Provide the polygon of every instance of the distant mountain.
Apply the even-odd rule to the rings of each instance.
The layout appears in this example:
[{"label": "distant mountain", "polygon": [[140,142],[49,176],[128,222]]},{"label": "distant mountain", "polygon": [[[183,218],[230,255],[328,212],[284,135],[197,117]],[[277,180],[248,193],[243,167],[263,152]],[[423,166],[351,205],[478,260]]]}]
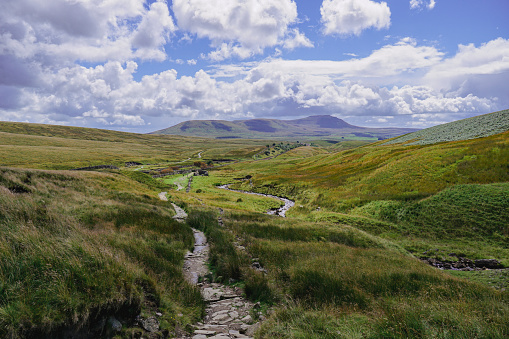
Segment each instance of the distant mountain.
[{"label": "distant mountain", "polygon": [[255,119],[235,121],[213,120],[194,120],[183,122],[171,127],[153,132],[150,134],[160,134],[190,136],[214,138],[222,139],[229,138],[260,139],[288,138],[299,139],[314,139],[341,138],[350,139],[367,138],[386,139],[417,131],[417,129],[401,128],[369,128],[356,126],[349,124],[343,120],[329,115],[318,115],[294,120],[262,119]]}]

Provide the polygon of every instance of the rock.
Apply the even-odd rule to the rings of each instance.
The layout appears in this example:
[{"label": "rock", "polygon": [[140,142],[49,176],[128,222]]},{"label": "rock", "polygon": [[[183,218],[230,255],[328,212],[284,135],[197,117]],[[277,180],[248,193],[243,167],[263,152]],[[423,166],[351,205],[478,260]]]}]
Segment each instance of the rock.
[{"label": "rock", "polygon": [[194,339],[205,339],[209,338],[205,335],[199,334],[197,335],[195,335],[191,338]]},{"label": "rock", "polygon": [[497,260],[493,259],[479,259],[474,262],[476,267],[480,268],[497,269],[505,267]]},{"label": "rock", "polygon": [[241,321],[247,324],[251,324],[253,320],[251,316],[249,315],[245,316],[245,317],[241,319]]},{"label": "rock", "polygon": [[246,334],[247,336],[252,337],[253,337],[255,332],[259,329],[260,325],[260,323],[258,322],[251,326],[247,329]]},{"label": "rock", "polygon": [[143,329],[144,329],[149,332],[157,332],[159,329],[159,321],[154,317],[150,317],[146,319],[142,319],[139,321]]},{"label": "rock", "polygon": [[110,316],[108,319],[108,324],[109,328],[110,328],[115,332],[120,332],[122,329],[122,325],[114,316]]},{"label": "rock", "polygon": [[240,331],[239,329],[240,333],[241,333],[245,334],[248,329],[249,329],[251,325],[243,324],[240,325]]},{"label": "rock", "polygon": [[217,333],[216,331],[206,330],[196,330],[195,329],[194,334],[209,336],[215,335]]},{"label": "rock", "polygon": [[229,314],[217,314],[212,317],[213,322],[214,321],[221,322],[226,322],[232,319],[227,315]]},{"label": "rock", "polygon": [[263,269],[260,263],[255,261],[256,262],[253,262],[251,266],[255,269],[257,270],[261,270]]},{"label": "rock", "polygon": [[218,301],[220,300],[223,293],[221,290],[212,288],[204,288],[202,291],[202,295],[205,301],[209,301],[207,302],[214,301]]}]

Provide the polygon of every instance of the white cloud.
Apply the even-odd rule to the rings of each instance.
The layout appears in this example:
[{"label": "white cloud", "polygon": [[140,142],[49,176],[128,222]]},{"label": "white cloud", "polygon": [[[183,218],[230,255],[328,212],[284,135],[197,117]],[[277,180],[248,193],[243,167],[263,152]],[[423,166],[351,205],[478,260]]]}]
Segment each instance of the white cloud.
[{"label": "white cloud", "polygon": [[285,49],[289,49],[292,50],[299,47],[306,47],[310,48],[314,47],[314,44],[302,33],[297,29],[293,29],[289,34],[289,38],[284,41],[283,46]]},{"label": "white cloud", "polygon": [[424,0],[410,0],[410,8],[413,9],[419,9],[419,10],[425,7],[431,10],[432,9],[434,8],[436,4],[435,0],[428,0],[430,1]]},{"label": "white cloud", "polygon": [[[45,12],[29,15],[22,12],[16,3],[2,4],[0,10],[0,114],[3,119],[100,127],[157,126],[152,129],[167,127],[171,120],[221,118],[226,119],[251,117],[294,116],[310,114],[340,114],[352,117],[375,116],[374,121],[383,122],[392,117],[457,112],[483,113],[507,107],[509,103],[505,84],[509,75],[509,40],[500,38],[477,47],[473,45],[460,46],[456,55],[444,59],[444,53],[433,46],[421,46],[414,39],[404,38],[394,44],[382,46],[364,58],[356,57],[345,61],[268,59],[264,61],[216,66],[208,73],[201,70],[193,76],[179,76],[174,69],[146,76],[137,81],[134,76],[138,66],[131,58],[165,58],[163,47],[176,29],[165,2],[155,2],[148,8],[138,6],[140,1],[127,1],[124,8],[115,0],[99,2],[99,7],[112,6],[108,15],[85,2],[76,2],[76,14],[87,9],[84,20],[92,20],[97,25],[90,30],[61,23],[58,19]],[[311,47],[312,43],[291,24],[296,20],[295,3],[289,0],[276,2],[247,0],[249,11],[238,5],[240,0],[232,0],[225,15],[222,8],[197,13],[197,17],[188,18],[191,33],[212,39],[217,49],[208,56],[219,61],[234,56],[245,58],[269,46],[291,49],[304,46]],[[105,63],[92,67],[78,66],[74,62],[78,59]],[[182,0],[174,2],[182,7],[195,5],[199,2]],[[197,60],[175,59],[175,63],[195,65]],[[36,0],[19,0],[24,6]],[[48,0],[55,11],[61,7]],[[1,9],[9,9],[9,16]],[[385,3],[372,3],[383,7]]]},{"label": "white cloud", "polygon": [[[394,45],[386,45],[379,49],[372,52],[372,54],[364,58],[356,58],[343,61],[317,60],[289,60],[277,59],[269,60],[260,64],[259,68],[264,68],[273,71],[282,71],[289,74],[305,74],[329,78],[340,79],[369,78],[379,78],[385,81],[386,77],[395,76],[421,70],[425,70],[439,63],[443,57],[443,53],[439,51],[434,47],[428,46],[417,46],[417,43],[411,39],[405,38]],[[230,68],[235,73],[239,68]],[[226,68],[220,69],[224,72]]]},{"label": "white cloud", "polygon": [[166,56],[162,48],[175,28],[165,1],[158,1],[151,4],[149,9],[144,8],[145,0],[103,0],[91,1],[27,0],[1,2],[0,10],[0,53],[13,55],[18,58],[26,59],[37,58],[37,62],[47,65],[68,65],[76,61],[103,62],[110,60],[125,61],[136,57],[141,59],[164,60]]},{"label": "white cloud", "polygon": [[[203,71],[198,71],[193,77],[183,76],[179,78],[175,69],[144,77],[139,82],[132,78],[138,64],[130,62],[123,65],[118,62],[109,62],[104,65],[88,68],[80,66],[67,67],[46,75],[47,83],[39,88],[25,89],[19,101],[25,103],[19,111],[20,117],[39,122],[94,126],[134,126],[151,124],[163,128],[172,119],[201,119],[220,118],[225,119],[242,118],[248,115],[255,117],[304,115],[309,114],[338,114],[353,116],[378,116],[384,119],[389,116],[443,112],[485,112],[495,110],[497,103],[487,98],[483,98],[472,94],[461,96],[451,92],[440,92],[428,86],[407,86],[387,88],[349,80],[335,81],[331,78],[303,73],[291,73],[280,67],[274,69],[262,64],[252,68],[232,82],[218,81]],[[6,113],[0,109],[1,116],[13,116]]]},{"label": "white cloud", "polygon": [[483,44],[477,48],[474,44],[464,45],[459,45],[457,53],[452,57],[447,59],[440,63],[433,66],[424,78],[424,82],[436,88],[446,91],[453,91],[459,95],[467,95],[471,93],[477,95],[489,97],[497,97],[501,105],[509,106],[509,99],[507,95],[507,80],[509,77],[509,39],[498,38]]},{"label": "white cloud", "polygon": [[370,28],[375,28],[379,30],[390,26],[391,20],[390,21],[391,12],[386,2],[379,2],[368,0],[324,0],[320,9],[322,18],[322,22],[324,26],[324,33],[327,35],[333,34],[346,35],[360,35],[363,30]]},{"label": "white cloud", "polygon": [[132,39],[132,46],[137,49],[135,55],[141,59],[150,59],[162,61],[167,57],[162,47],[169,40],[171,32],[175,31],[175,27],[166,3],[159,1],[151,4],[148,12],[143,17]]},{"label": "white cloud", "polygon": [[264,48],[287,44],[287,49],[301,46],[310,47],[311,43],[304,35],[296,30],[290,30],[289,26],[297,22],[297,6],[293,0],[237,0],[223,1],[199,0],[173,0],[173,9],[179,28],[196,35],[200,38],[207,38],[211,40],[211,46],[217,49],[207,56],[213,60],[222,60],[227,58],[236,57],[243,59],[263,52]]}]

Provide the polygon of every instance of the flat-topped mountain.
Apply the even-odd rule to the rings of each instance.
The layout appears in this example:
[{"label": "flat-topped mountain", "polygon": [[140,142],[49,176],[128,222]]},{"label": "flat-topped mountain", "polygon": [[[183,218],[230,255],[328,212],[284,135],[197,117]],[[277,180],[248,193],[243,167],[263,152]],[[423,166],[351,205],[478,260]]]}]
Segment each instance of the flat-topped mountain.
[{"label": "flat-topped mountain", "polygon": [[329,115],[317,115],[295,120],[263,119],[255,119],[234,121],[214,120],[196,120],[186,121],[171,127],[153,132],[150,134],[163,134],[217,138],[242,138],[251,139],[284,138],[307,138],[314,139],[337,138],[371,138],[384,139],[398,136],[417,131],[417,129],[403,128],[371,128],[356,126],[349,124],[343,120]]}]

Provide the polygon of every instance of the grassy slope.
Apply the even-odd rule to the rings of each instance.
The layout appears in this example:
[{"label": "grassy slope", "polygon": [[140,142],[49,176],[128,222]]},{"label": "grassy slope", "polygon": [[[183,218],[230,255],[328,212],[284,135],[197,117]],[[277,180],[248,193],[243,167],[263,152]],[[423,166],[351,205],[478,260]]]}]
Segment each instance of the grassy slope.
[{"label": "grassy slope", "polygon": [[419,255],[430,249],[438,249],[437,256],[444,258],[451,252],[462,253],[473,258],[496,258],[509,265],[507,197],[507,184],[484,186],[470,186],[476,184],[504,183],[509,181],[507,166],[509,162],[509,132],[484,138],[421,146],[382,145],[374,144],[334,154],[312,154],[311,148],[300,148],[276,159],[231,166],[239,177],[251,174],[253,186],[237,183],[238,188],[291,197],[296,199],[297,207],[289,211],[288,215],[313,220],[348,224],[395,241]]},{"label": "grassy slope", "polygon": [[[286,191],[295,191],[295,197],[300,199],[312,209],[318,206],[338,212],[344,212],[370,201],[388,199],[405,200],[429,196],[455,184],[504,182],[509,180],[509,173],[506,167],[509,157],[509,131],[498,135],[485,138],[423,146],[382,146],[374,144],[333,154],[323,154],[310,157],[301,157],[306,148],[300,148],[268,162],[253,162],[231,166],[241,174],[252,174],[254,186],[283,195]],[[310,188],[315,191],[306,195],[306,188]]]},{"label": "grassy slope", "polygon": [[[277,306],[258,334],[262,338],[432,338],[503,338],[509,335],[509,293],[498,292],[488,287],[453,278],[410,257],[399,248],[388,242],[351,227],[324,223],[308,222],[298,218],[283,219],[259,214],[234,211],[227,211],[223,216],[226,229],[218,227],[215,217],[210,215],[210,210],[190,215],[193,227],[204,229],[213,245],[211,254],[216,277],[224,280],[243,278],[248,297],[262,302],[262,311],[268,305],[273,304]],[[266,275],[250,269],[250,257],[257,261],[268,271]],[[240,238],[247,252],[236,251],[232,244]]]},{"label": "grassy slope", "polygon": [[490,136],[496,134],[509,130],[509,110],[504,110],[496,112],[482,115],[445,124],[439,125],[423,130],[390,140],[385,144],[404,143],[408,145],[414,145],[418,144],[422,145],[440,142],[464,140]]},{"label": "grassy slope", "polygon": [[150,187],[114,173],[87,173],[38,171],[0,168],[0,231],[2,238],[0,245],[0,337],[43,337],[50,331],[69,326],[74,329],[87,326],[88,319],[93,322],[112,315],[131,322],[138,313],[153,315],[156,309],[163,313],[161,320],[162,328],[172,330],[197,320],[201,315],[203,304],[198,290],[184,282],[181,270],[184,254],[193,244],[193,233],[188,227],[173,220],[174,211],[167,202],[161,202]]},{"label": "grassy slope", "polygon": [[0,122],[0,166],[10,166],[30,168],[55,169],[66,169],[103,164],[121,165],[127,161],[134,161],[150,163],[157,162],[174,162],[190,158],[198,159],[197,154],[202,151],[202,158],[206,159],[223,158],[241,158],[250,157],[263,149],[266,142],[262,141],[236,140],[215,140],[176,136],[147,135],[92,129],[73,127],[4,122]]}]

